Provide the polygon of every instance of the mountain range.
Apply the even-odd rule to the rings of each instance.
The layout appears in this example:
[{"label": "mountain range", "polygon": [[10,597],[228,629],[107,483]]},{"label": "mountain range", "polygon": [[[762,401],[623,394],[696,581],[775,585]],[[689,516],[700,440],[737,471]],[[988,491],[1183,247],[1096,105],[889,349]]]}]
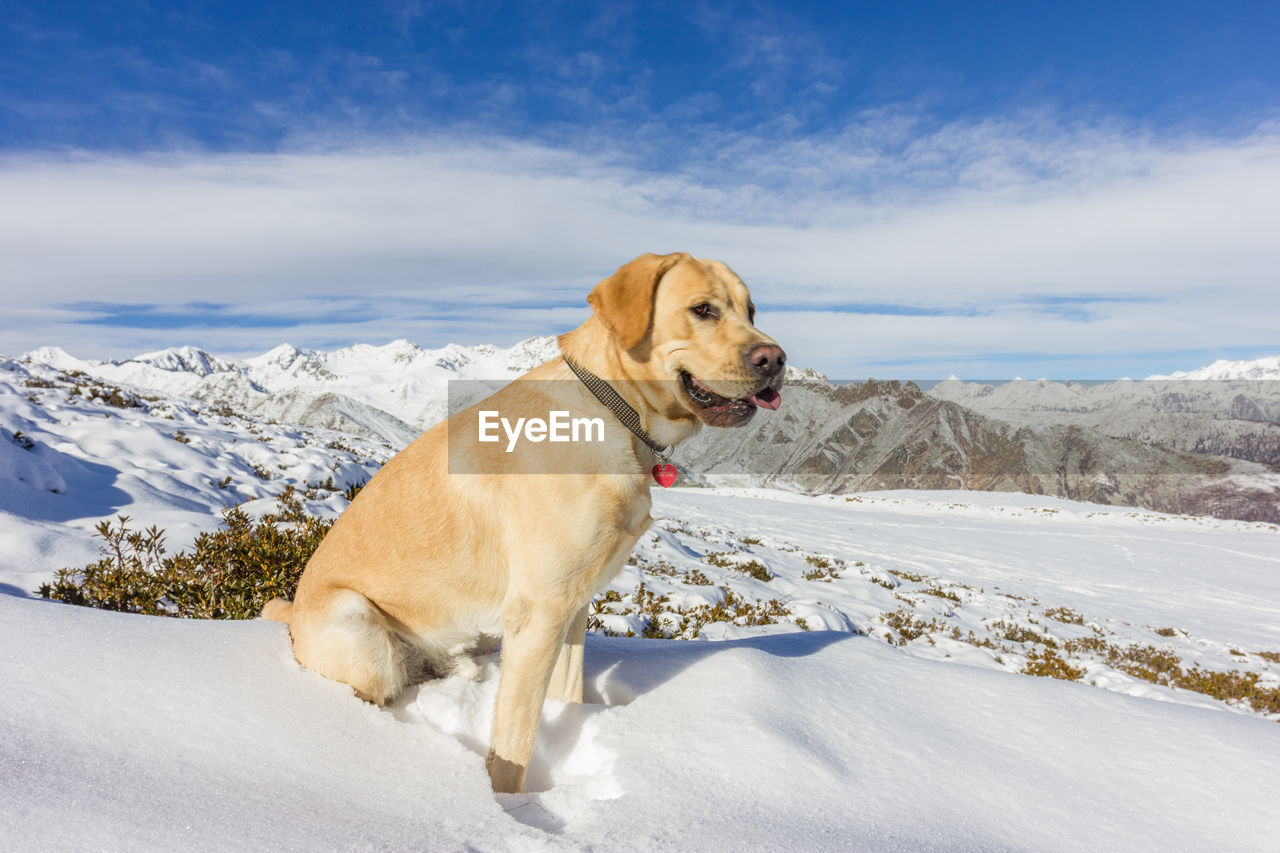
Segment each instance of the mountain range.
[{"label": "mountain range", "polygon": [[930,395],[1013,424],[1038,428],[1056,424],[1073,425],[1109,436],[1135,439],[1202,454],[1226,456],[1274,465],[1280,463],[1280,380],[1280,364],[1265,370],[1259,368],[1280,358],[1240,364],[1234,373],[1221,369],[1225,361],[1201,370],[1144,380],[1095,383],[1036,381],[1013,381],[997,385],[950,380],[931,387]]},{"label": "mountain range", "polygon": [[[905,488],[1018,491],[1173,512],[1279,522],[1280,518],[1280,356],[1251,362],[1218,362],[1204,369],[1146,380],[1090,383],[1040,381],[993,384],[947,380],[925,391],[912,382],[881,381],[835,384],[816,371],[790,369],[781,411],[759,413],[744,429],[705,429],[678,449],[675,458],[687,484],[766,486],[829,494]],[[449,345],[432,351],[402,340],[379,347],[359,345],[327,352],[282,345],[257,357],[236,361],[189,347],[168,349],[117,362],[85,361],[50,346],[27,353],[22,360],[163,399],[190,398],[223,413],[344,432],[398,449],[449,413],[449,380],[467,380],[494,389],[558,354],[555,338],[540,336],[507,348]]]}]

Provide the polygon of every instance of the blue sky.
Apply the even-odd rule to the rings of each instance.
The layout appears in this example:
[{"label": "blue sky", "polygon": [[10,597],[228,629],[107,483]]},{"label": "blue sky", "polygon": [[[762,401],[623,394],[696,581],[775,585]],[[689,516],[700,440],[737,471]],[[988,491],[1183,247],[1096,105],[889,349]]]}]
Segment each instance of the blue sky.
[{"label": "blue sky", "polygon": [[424,345],[513,341],[570,328],[585,316],[584,295],[594,282],[637,253],[683,249],[728,261],[754,288],[762,326],[784,342],[793,360],[838,376],[1111,377],[1186,369],[1222,357],[1248,358],[1280,352],[1280,255],[1273,227],[1280,217],[1280,6],[1274,3],[376,3],[238,4],[0,2],[0,286],[13,310],[0,320],[0,353],[56,344],[84,357],[117,357],[188,342],[227,355],[259,353],[283,341],[318,348],[404,337]]}]

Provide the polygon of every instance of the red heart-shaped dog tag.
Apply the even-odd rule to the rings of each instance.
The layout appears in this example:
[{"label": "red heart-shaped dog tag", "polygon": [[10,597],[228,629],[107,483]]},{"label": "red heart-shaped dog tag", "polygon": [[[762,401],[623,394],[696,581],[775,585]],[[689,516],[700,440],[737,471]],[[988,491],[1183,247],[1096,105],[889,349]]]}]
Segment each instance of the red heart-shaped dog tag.
[{"label": "red heart-shaped dog tag", "polygon": [[677,480],[677,469],[675,465],[668,463],[661,463],[653,466],[652,471],[652,475],[657,483],[665,488],[670,486]]}]

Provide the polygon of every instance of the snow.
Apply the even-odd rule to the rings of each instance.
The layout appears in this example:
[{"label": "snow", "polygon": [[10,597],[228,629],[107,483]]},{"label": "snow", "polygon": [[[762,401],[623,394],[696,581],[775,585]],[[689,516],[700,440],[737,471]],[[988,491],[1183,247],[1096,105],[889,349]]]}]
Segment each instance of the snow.
[{"label": "snow", "polygon": [[142,355],[120,362],[82,361],[55,347],[43,347],[25,354],[17,361],[28,366],[80,371],[100,381],[131,386],[165,398],[202,396],[202,392],[219,388],[226,397],[235,381],[261,394],[340,395],[389,414],[420,430],[446,416],[448,380],[455,379],[499,379],[504,383],[559,353],[555,338],[537,336],[505,349],[484,345],[468,347],[450,344],[435,350],[423,349],[406,340],[397,340],[383,346],[357,344],[329,352],[298,349],[286,343],[244,361],[218,357],[193,347],[177,347]]},{"label": "snow", "polygon": [[[1280,648],[1280,532],[1274,525],[1177,516],[1035,496],[980,492],[885,491],[852,496],[810,497],[776,490],[681,490],[665,494],[653,511],[658,518],[714,519],[781,548],[755,547],[761,553],[795,547],[799,556],[816,549],[866,563],[861,572],[915,572],[938,579],[941,584],[965,584],[976,589],[957,588],[965,612],[997,606],[1001,591],[1039,602],[1046,607],[1068,607],[1119,626],[1174,625],[1200,638],[1217,637],[1248,648]],[[868,599],[872,591],[832,582],[819,587],[823,603],[841,613],[857,614],[860,606],[890,604],[894,591],[882,590],[890,599]],[[771,566],[785,567],[780,552],[764,557]],[[854,622],[866,630],[870,622],[854,614]],[[771,582],[774,594],[787,587]]]},{"label": "snow", "polygon": [[44,346],[26,353],[22,358],[35,362],[48,365],[59,370],[84,370],[92,366],[92,363],[75,358],[59,347],[53,346]]},{"label": "snow", "polygon": [[1168,375],[1153,375],[1147,379],[1176,380],[1271,380],[1280,379],[1280,354],[1248,361],[1217,360],[1210,365],[1189,371],[1175,371]]},{"label": "snow", "polygon": [[[198,622],[101,612],[37,600],[30,593],[60,569],[95,558],[94,524],[122,513],[167,529],[171,551],[216,525],[218,509],[237,500],[263,510],[287,484],[309,492],[308,509],[332,517],[346,505],[340,493],[314,485],[331,476],[337,486],[365,480],[392,451],[383,443],[325,430],[225,414],[181,397],[122,408],[40,383],[75,360],[47,351],[42,363],[0,360],[0,684],[0,850],[37,848],[625,850],[855,849],[876,850],[1271,849],[1280,830],[1280,744],[1274,715],[1140,679],[1097,656],[1065,651],[1072,640],[1101,637],[1118,647],[1152,645],[1206,671],[1253,673],[1264,688],[1280,685],[1280,642],[1280,530],[1273,525],[1171,515],[1025,495],[958,492],[895,492],[815,497],[758,489],[655,489],[654,524],[599,604],[586,648],[586,704],[547,703],[527,795],[493,796],[483,765],[499,671],[496,656],[481,659],[475,680],[458,677],[421,684],[391,709],[377,709],[293,662],[285,626],[266,622]],[[367,376],[387,359],[512,362],[510,351],[425,351],[403,343],[349,351]],[[1084,675],[1074,683],[1020,674],[1035,646],[1003,637],[1012,626],[1052,640]],[[782,608],[767,620],[680,625],[696,608],[724,605],[729,597]],[[669,640],[604,635],[646,629],[639,600],[652,602]],[[892,625],[895,612],[931,625],[910,640]],[[290,348],[263,357],[282,371],[309,355]],[[184,364],[215,364],[184,351]]]},{"label": "snow", "polygon": [[880,850],[1269,849],[1280,826],[1273,796],[1280,779],[1280,744],[1271,722],[1179,705],[1156,703],[1074,685],[921,659],[864,637],[832,632],[795,633],[713,643],[588,638],[588,705],[547,708],[531,779],[550,789],[522,797],[490,795],[482,757],[497,671],[489,662],[477,683],[456,679],[428,684],[394,710],[379,710],[292,663],[285,627],[274,623],[204,623],[121,615],[0,596],[0,674],[3,678],[0,819],[8,846],[214,849],[281,848],[732,850],[830,848]]},{"label": "snow", "polygon": [[191,372],[201,377],[216,372],[225,372],[233,369],[232,365],[200,349],[189,346],[183,346],[136,356],[130,362],[146,363],[163,370]]},{"label": "snow", "polygon": [[[167,530],[170,548],[184,547],[202,530],[216,526],[221,508],[237,502],[270,502],[289,484],[301,489],[331,481],[337,489],[367,481],[392,452],[386,445],[335,432],[217,414],[192,401],[154,401],[139,407],[116,407],[83,393],[23,384],[48,380],[52,374],[42,367],[0,359],[0,584],[30,592],[61,567],[82,565],[96,553],[91,533],[98,522],[125,513],[143,526],[156,524]],[[325,489],[307,504],[313,512],[335,514],[347,505],[338,492]]]},{"label": "snow", "polygon": [[1213,454],[1275,464],[1275,448],[1280,447],[1280,381],[1280,356],[1251,362],[1219,363],[1207,368],[1136,382],[1129,380],[1086,384],[1067,381],[1009,382],[997,385],[947,380],[936,384],[927,392],[935,398],[950,401],[1014,425],[1041,428],[1063,424],[1077,425],[1107,436],[1136,439],[1184,451]]}]

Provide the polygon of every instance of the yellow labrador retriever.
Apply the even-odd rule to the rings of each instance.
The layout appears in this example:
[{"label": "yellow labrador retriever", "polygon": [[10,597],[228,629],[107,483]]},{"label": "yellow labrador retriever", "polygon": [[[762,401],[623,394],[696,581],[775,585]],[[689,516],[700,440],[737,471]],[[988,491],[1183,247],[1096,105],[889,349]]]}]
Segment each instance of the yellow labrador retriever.
[{"label": "yellow labrador retriever", "polygon": [[[756,327],[748,288],[724,263],[678,254],[640,256],[597,285],[588,297],[594,315],[558,340],[564,357],[547,362],[478,404],[431,428],[384,466],[337,521],[307,565],[292,604],[276,598],[264,608],[263,617],[288,623],[297,661],[320,674],[350,684],[361,698],[384,705],[419,677],[475,669],[471,654],[501,637],[501,676],[486,767],[496,792],[522,792],[545,697],[581,703],[583,692],[583,648],[589,602],[615,576],[649,523],[656,447],[674,446],[704,423],[725,428],[745,424],[759,407],[778,408],[786,354]],[[484,417],[544,419],[556,411],[604,422],[597,440],[554,444],[481,440]],[[600,400],[611,390],[639,415],[634,430]],[[593,392],[587,382],[598,377],[608,389]]]}]

